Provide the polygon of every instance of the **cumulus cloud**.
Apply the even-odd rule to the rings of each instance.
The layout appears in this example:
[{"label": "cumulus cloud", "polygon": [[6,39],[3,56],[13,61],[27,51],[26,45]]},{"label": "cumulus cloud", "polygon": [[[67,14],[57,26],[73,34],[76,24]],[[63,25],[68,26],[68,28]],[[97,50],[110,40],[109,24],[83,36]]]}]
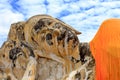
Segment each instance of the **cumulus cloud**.
[{"label": "cumulus cloud", "polygon": [[47,14],[60,19],[61,20],[72,26],[79,31],[83,33],[80,35],[79,36],[80,41],[84,42],[88,42],[93,38],[99,27],[101,23],[105,20],[109,18],[120,18],[120,10],[119,12],[120,5],[120,1],[118,0],[111,1],[109,0],[1,0],[0,3],[0,35],[4,36],[4,38],[2,37],[0,37],[0,45],[7,37],[7,36],[10,26],[10,24],[15,22],[20,21],[26,20],[30,17],[34,15],[41,14]]}]

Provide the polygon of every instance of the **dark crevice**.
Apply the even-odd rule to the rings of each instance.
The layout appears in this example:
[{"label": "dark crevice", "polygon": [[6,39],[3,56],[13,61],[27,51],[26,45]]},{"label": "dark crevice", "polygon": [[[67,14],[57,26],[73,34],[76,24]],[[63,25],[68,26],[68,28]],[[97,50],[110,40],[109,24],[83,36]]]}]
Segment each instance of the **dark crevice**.
[{"label": "dark crevice", "polygon": [[79,60],[78,60],[73,57],[71,57],[71,61],[74,63],[77,63],[81,61]]},{"label": "dark crevice", "polygon": [[31,37],[32,41],[36,44],[38,45],[37,41],[35,41],[33,37]]},{"label": "dark crevice", "polygon": [[22,51],[21,48],[16,47],[12,49],[9,51],[9,58],[11,59],[13,63],[13,67],[15,67],[15,61],[17,58],[20,52]]},{"label": "dark crevice", "polygon": [[81,79],[81,75],[79,71],[75,76],[75,78],[76,80],[80,80]]},{"label": "dark crevice", "polygon": [[51,25],[53,21],[49,19],[45,18],[41,19],[36,23],[36,25],[34,27],[35,31],[39,32],[38,31],[40,30],[44,27]]},{"label": "dark crevice", "polygon": [[31,47],[26,44],[23,42],[21,42],[21,46],[24,46],[28,48],[30,52],[30,56],[35,57],[34,53]]},{"label": "dark crevice", "polygon": [[51,40],[52,38],[52,34],[48,33],[46,36],[46,40]]}]

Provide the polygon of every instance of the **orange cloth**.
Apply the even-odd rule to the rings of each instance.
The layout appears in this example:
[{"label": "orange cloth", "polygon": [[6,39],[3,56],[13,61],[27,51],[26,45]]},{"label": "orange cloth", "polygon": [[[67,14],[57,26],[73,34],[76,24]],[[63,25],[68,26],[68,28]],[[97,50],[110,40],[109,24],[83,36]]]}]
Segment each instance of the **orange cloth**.
[{"label": "orange cloth", "polygon": [[95,77],[96,79],[94,80],[120,80],[120,19],[111,19],[104,21],[100,27],[97,33],[93,39],[90,43],[90,48],[93,55],[95,59],[96,63],[96,77]]}]

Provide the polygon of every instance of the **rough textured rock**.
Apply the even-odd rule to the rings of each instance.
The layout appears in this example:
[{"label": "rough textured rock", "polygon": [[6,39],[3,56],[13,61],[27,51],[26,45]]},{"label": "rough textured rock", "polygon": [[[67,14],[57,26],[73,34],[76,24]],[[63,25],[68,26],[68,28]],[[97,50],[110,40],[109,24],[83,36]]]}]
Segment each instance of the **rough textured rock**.
[{"label": "rough textured rock", "polygon": [[89,47],[89,44],[87,43],[80,43],[80,48],[79,46],[80,50],[79,48],[80,52],[80,59],[79,63],[76,64],[78,64],[78,68],[75,70],[74,70],[62,79],[65,80],[94,80],[95,72],[95,61],[92,55],[91,54]]},{"label": "rough textured rock", "polygon": [[90,52],[88,43],[80,43],[78,38],[77,35],[81,33],[80,32],[72,28],[72,27],[61,21],[48,15],[37,15],[30,18],[30,19],[25,22],[20,22],[12,24],[9,32],[7,41],[5,41],[0,49],[0,79],[7,80],[94,80],[94,76],[95,74],[94,70],[95,64],[94,60]]}]

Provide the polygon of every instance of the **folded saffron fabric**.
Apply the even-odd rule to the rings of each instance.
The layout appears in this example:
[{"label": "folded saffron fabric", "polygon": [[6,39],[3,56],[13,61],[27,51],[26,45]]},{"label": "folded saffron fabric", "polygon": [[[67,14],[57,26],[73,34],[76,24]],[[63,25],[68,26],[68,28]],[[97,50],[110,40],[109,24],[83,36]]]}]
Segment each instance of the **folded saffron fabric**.
[{"label": "folded saffron fabric", "polygon": [[92,53],[93,57],[94,56],[96,63],[96,75],[95,80],[120,80],[120,19],[110,19],[105,21],[101,24],[101,25],[98,31],[94,37],[90,42],[90,49]]}]

